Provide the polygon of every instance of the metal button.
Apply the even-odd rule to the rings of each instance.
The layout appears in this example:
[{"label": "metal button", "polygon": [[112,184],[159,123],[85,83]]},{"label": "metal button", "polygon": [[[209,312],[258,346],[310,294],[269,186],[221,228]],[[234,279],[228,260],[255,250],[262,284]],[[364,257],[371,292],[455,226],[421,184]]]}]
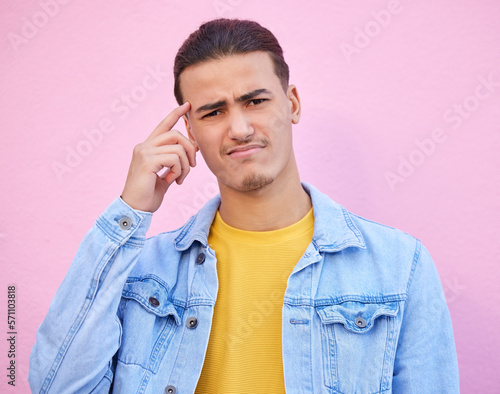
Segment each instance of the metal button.
[{"label": "metal button", "polygon": [[205,254],[203,253],[199,253],[196,259],[196,264],[200,265],[204,263],[205,259]]},{"label": "metal button", "polygon": [[176,387],[172,385],[170,385],[166,387],[164,391],[165,393],[166,394],[176,394]]},{"label": "metal button", "polygon": [[365,319],[360,316],[357,316],[355,320],[355,324],[360,328],[364,328],[366,325],[367,324]]},{"label": "metal button", "polygon": [[198,321],[196,317],[189,317],[186,322],[186,326],[191,329],[193,329],[197,327],[198,323]]},{"label": "metal button", "polygon": [[150,297],[149,300],[149,302],[152,306],[157,307],[161,304],[160,303],[158,299],[154,297]]},{"label": "metal button", "polygon": [[119,225],[121,229],[126,230],[130,230],[130,229],[132,225],[132,219],[131,219],[128,217],[124,217],[119,220]]}]

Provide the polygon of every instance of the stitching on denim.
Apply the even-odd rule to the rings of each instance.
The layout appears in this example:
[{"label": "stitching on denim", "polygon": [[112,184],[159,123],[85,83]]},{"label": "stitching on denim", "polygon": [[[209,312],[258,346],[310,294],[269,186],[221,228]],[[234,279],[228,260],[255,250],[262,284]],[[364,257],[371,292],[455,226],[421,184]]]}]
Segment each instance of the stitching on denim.
[{"label": "stitching on denim", "polygon": [[[312,340],[313,324],[312,324],[314,316],[313,314],[313,310],[312,309],[308,312],[310,313],[309,318],[311,322],[311,324],[308,329],[309,331],[309,345],[308,354],[310,362],[310,375],[311,389],[314,394],[314,379],[312,367]],[[313,282],[314,274],[313,276],[311,272],[310,279],[310,293],[312,296]]]},{"label": "stitching on denim", "polygon": [[128,243],[131,245],[140,247],[144,245],[145,239],[141,237],[135,237],[134,234],[139,227],[143,220],[142,216],[138,215],[134,213],[135,220],[137,218],[137,223],[132,226],[129,233],[126,237],[122,237],[117,234],[113,226],[110,225],[108,221],[100,217],[96,220],[95,224],[100,230],[104,232],[107,237],[120,244]]},{"label": "stitching on denim", "polygon": [[176,326],[175,318],[169,316],[165,317],[166,319],[165,326],[164,326],[153,347],[150,357],[150,370],[155,373],[158,371],[159,366],[165,355],[169,342],[174,333]]},{"label": "stitching on denim", "polygon": [[338,357],[338,349],[337,342],[336,338],[337,336],[335,332],[335,325],[331,325],[332,338],[332,342],[334,347],[335,364],[334,362],[335,376],[335,382],[334,386],[336,391],[340,393],[339,386],[339,378],[340,380],[338,365],[339,358]]},{"label": "stitching on denim", "polygon": [[320,325],[321,351],[322,356],[321,358],[323,375],[323,384],[331,390],[333,387],[332,374],[333,376],[331,354],[331,340],[329,330],[332,328],[328,325]]},{"label": "stitching on denim", "polygon": [[[179,326],[180,324],[180,318],[175,307],[174,310],[175,314],[171,311],[166,308],[162,307],[159,309],[153,308],[149,306],[149,298],[147,299],[139,294],[131,291],[125,291],[125,289],[122,293],[122,297],[129,300],[133,300],[139,303],[143,309],[157,316],[162,317],[173,316],[174,320],[177,320],[176,317],[179,318]],[[171,302],[169,305],[173,305]]]},{"label": "stitching on denim", "polygon": [[146,371],[149,371],[149,369],[140,364],[135,363],[131,362],[126,362],[119,358],[117,359],[121,364],[128,365],[137,366]]},{"label": "stitching on denim", "polygon": [[[71,326],[68,333],[64,339],[53,363],[42,386],[41,391],[43,393],[47,392],[51,386],[62,361],[78,330],[83,322],[84,318],[93,304],[93,298],[88,298],[91,293],[89,288],[89,292],[85,298],[82,306],[74,322]],[[112,256],[114,256],[119,246],[111,244],[115,247],[109,249],[108,251],[101,260],[101,265],[98,264],[94,272],[98,274],[96,279],[96,274],[94,274],[91,281],[92,287],[98,279],[103,269],[110,261]],[[95,291],[93,291],[93,292],[95,296]]]},{"label": "stitching on denim", "polygon": [[360,231],[359,230],[352,221],[352,220],[349,215],[349,212],[343,207],[342,206],[342,211],[345,221],[349,228],[354,234],[358,240],[359,241],[364,244],[364,239]]},{"label": "stitching on denim", "polygon": [[98,218],[95,223],[95,225],[98,229],[102,231],[107,238],[117,243],[122,243],[123,239],[116,237],[115,233],[113,232],[111,228],[105,220],[101,220],[101,218]]},{"label": "stitching on denim", "polygon": [[[393,324],[393,319],[386,318],[387,323],[386,326],[387,331],[386,334],[386,341],[384,349],[384,354],[381,371],[381,377],[379,387],[379,393],[383,388],[385,383],[386,373],[387,375],[386,369],[388,369],[387,360],[388,362],[388,349],[390,342],[391,339],[392,341],[392,335],[390,335],[390,325]],[[398,312],[399,310],[399,304],[398,306]]]},{"label": "stitching on denim", "polygon": [[336,305],[346,302],[360,302],[366,304],[376,304],[390,302],[395,302],[406,301],[407,297],[407,293],[400,293],[398,294],[391,294],[379,296],[363,296],[350,294],[334,297],[315,300],[313,299],[284,297],[284,304],[292,306],[303,306],[318,307]]},{"label": "stitching on denim", "polygon": [[416,243],[416,245],[412,264],[406,290],[406,293],[408,296],[414,273],[416,269],[417,263],[419,262],[421,254],[422,246],[421,242],[417,238]]},{"label": "stitching on denim", "polygon": [[161,278],[154,274],[150,273],[138,277],[128,277],[126,283],[132,283],[141,282],[145,280],[146,279],[151,279],[157,282],[163,287],[168,294],[170,292],[170,288],[167,282],[165,281]]},{"label": "stitching on denim", "polygon": [[[156,374],[157,370],[163,359],[165,352],[163,354],[160,358],[159,355],[164,347],[164,351],[165,350],[171,338],[174,333],[176,326],[176,318],[171,314],[166,315],[161,317],[167,320],[162,328],[161,332],[158,336],[152,349],[151,354],[149,358],[149,362],[147,366],[144,365],[126,361],[120,357],[116,357],[122,364],[139,366],[143,369],[151,372]],[[179,317],[179,321],[182,319]],[[121,328],[121,322],[120,324],[120,330]],[[121,342],[120,345],[121,348]]]},{"label": "stitching on denim", "polygon": [[186,332],[186,327],[184,327],[182,331],[182,335],[181,336],[180,341],[177,342],[177,349],[175,355],[174,361],[172,364],[172,368],[170,374],[168,378],[168,382],[171,382],[172,377],[175,369],[176,367],[179,368],[179,366],[177,366],[177,359],[178,359],[181,346],[182,342],[183,344],[184,339],[183,339]]},{"label": "stitching on denim", "polygon": [[144,373],[137,390],[137,394],[139,394],[144,393],[151,378],[151,371],[145,369]]},{"label": "stitching on denim", "polygon": [[173,298],[172,303],[176,306],[182,307],[182,308],[186,309],[190,307],[199,306],[212,306],[215,304],[214,300],[206,298],[195,298],[189,299],[189,303],[188,301],[177,298]]},{"label": "stitching on denim", "polygon": [[175,248],[178,249],[178,244],[182,242],[182,238],[184,238],[185,234],[192,228],[195,220],[195,216],[192,216],[185,225],[180,228],[179,227],[180,232],[173,241]]}]

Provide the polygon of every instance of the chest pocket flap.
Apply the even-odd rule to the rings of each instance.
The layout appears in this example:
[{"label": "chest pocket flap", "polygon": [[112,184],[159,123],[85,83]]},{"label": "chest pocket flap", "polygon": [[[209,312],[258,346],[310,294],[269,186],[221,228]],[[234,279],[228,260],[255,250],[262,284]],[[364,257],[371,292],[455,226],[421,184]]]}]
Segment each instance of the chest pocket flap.
[{"label": "chest pocket flap", "polygon": [[136,300],[143,308],[159,317],[164,317],[170,315],[174,318],[177,325],[182,324],[178,313],[174,306],[168,297],[168,290],[157,280],[153,278],[145,278],[141,280],[127,282],[123,288],[122,297],[128,299]]},{"label": "chest pocket flap", "polygon": [[[330,388],[332,392],[341,393],[380,393],[389,388],[392,375],[391,367],[394,357],[397,340],[397,317],[400,306],[398,302],[374,302],[346,301],[339,304],[317,307],[317,313],[321,321],[323,375],[325,385]],[[359,376],[364,376],[360,381]]]},{"label": "chest pocket flap", "polygon": [[363,333],[371,330],[377,317],[382,316],[396,316],[398,312],[399,306],[399,302],[373,303],[366,303],[354,301],[349,301],[340,304],[321,307],[317,308],[317,312],[323,324],[341,323],[347,330],[356,333]]}]

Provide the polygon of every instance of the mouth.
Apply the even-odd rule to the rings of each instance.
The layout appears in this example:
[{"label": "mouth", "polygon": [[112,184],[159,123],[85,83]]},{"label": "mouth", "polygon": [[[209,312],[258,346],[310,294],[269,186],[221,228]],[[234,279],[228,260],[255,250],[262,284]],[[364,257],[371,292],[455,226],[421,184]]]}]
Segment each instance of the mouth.
[{"label": "mouth", "polygon": [[264,146],[256,144],[249,144],[251,145],[247,145],[233,148],[228,151],[227,154],[233,158],[247,157],[257,153],[264,149]]}]

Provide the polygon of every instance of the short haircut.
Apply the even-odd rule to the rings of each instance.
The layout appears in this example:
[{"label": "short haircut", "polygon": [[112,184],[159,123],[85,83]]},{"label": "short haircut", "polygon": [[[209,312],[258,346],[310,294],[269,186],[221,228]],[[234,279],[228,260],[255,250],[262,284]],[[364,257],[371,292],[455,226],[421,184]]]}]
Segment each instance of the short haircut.
[{"label": "short haircut", "polygon": [[289,82],[289,68],[284,59],[283,51],[277,39],[270,31],[254,21],[235,19],[219,18],[203,24],[184,41],[175,58],[174,65],[174,94],[179,106],[184,102],[180,89],[180,75],[187,67],[211,60],[218,60],[233,55],[257,51],[264,51],[269,54],[274,65],[274,71],[279,79],[284,90],[286,93]]}]

